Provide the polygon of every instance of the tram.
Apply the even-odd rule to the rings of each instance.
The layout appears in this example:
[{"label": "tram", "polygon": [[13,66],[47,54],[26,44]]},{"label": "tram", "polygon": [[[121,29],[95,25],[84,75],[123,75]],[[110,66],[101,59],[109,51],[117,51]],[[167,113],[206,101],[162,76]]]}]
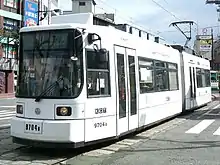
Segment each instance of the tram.
[{"label": "tram", "polygon": [[[193,110],[197,108],[205,105],[211,101],[210,70],[210,65],[208,60],[194,55],[168,45],[161,44],[148,40],[142,39],[112,27],[104,26],[92,25],[84,23],[63,23],[44,26],[23,27],[20,31],[19,66],[16,96],[16,115],[11,121],[11,134],[13,142],[26,145],[48,147],[61,146],[78,148],[94,143],[119,137],[144,128],[177,115],[185,111]],[[59,16],[61,22],[65,17]]]}]

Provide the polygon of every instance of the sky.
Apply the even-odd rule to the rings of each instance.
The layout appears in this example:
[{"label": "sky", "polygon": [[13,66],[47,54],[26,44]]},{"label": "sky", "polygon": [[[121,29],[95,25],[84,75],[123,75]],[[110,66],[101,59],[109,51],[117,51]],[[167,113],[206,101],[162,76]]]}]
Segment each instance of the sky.
[{"label": "sky", "polygon": [[[192,27],[192,40],[189,44],[190,48],[192,46],[195,39],[195,34],[202,34],[203,29],[206,27],[214,26],[213,29],[214,31],[214,36],[217,36],[220,31],[220,27],[214,27],[220,25],[218,21],[218,16],[216,10],[217,6],[213,4],[206,4],[206,0],[95,0],[97,4],[96,9],[96,13],[115,13],[116,17],[116,23],[130,23],[134,24],[162,37],[169,43],[181,44],[185,44],[186,39],[174,26],[169,26],[172,22],[179,21],[194,21],[195,23]],[[71,0],[61,0],[63,2],[59,6],[64,10],[71,10]],[[185,31],[189,31],[189,26],[183,24],[178,26]],[[207,28],[207,34],[210,34],[211,29]]]}]

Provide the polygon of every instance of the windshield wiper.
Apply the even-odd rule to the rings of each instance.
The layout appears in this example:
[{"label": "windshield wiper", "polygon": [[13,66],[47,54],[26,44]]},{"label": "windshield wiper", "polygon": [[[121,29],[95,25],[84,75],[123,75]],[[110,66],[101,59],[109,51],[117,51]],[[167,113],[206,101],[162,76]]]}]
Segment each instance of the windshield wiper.
[{"label": "windshield wiper", "polygon": [[40,95],[36,97],[35,102],[39,102],[44,95],[49,91],[53,89],[55,86],[56,88],[57,83],[58,85],[60,81],[63,80],[63,77],[58,78],[54,83],[53,83],[44,90]]}]

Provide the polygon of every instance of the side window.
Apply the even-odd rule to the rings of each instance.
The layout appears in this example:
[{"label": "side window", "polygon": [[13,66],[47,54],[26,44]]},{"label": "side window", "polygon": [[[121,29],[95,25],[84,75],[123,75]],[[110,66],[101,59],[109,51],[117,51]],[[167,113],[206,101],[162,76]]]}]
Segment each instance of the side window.
[{"label": "side window", "polygon": [[153,60],[143,59],[144,58],[139,58],[139,75],[140,89],[140,93],[144,93],[153,92],[154,90],[154,75]]},{"label": "side window", "polygon": [[206,87],[210,87],[211,85],[210,74],[210,70],[205,70],[205,77],[206,81],[205,79],[206,83]]},{"label": "side window", "polygon": [[205,70],[200,68],[196,68],[196,73],[197,83],[197,87],[200,88],[206,87],[206,77]]},{"label": "side window", "polygon": [[169,84],[168,75],[168,71],[166,67],[166,63],[164,62],[159,61],[155,61],[155,87],[156,91],[165,91],[169,90]]},{"label": "side window", "polygon": [[150,59],[139,57],[139,74],[140,90],[140,94],[154,92],[178,90],[179,89],[178,76],[178,68],[177,64],[164,62],[162,61]]},{"label": "side window", "polygon": [[202,87],[202,78],[201,69],[200,68],[196,68],[196,77],[197,83],[197,87],[200,88]]},{"label": "side window", "polygon": [[179,89],[178,80],[178,71],[177,64],[174,64],[168,63],[169,78],[169,86],[170,90],[177,90]]},{"label": "side window", "polygon": [[[88,50],[86,56],[87,54],[87,87],[88,97],[92,97],[98,96],[96,97],[105,96],[110,96],[110,80],[109,62],[101,62],[103,63],[97,62],[96,55],[96,54],[94,51]],[[108,58],[109,60],[109,56],[108,54]]]}]

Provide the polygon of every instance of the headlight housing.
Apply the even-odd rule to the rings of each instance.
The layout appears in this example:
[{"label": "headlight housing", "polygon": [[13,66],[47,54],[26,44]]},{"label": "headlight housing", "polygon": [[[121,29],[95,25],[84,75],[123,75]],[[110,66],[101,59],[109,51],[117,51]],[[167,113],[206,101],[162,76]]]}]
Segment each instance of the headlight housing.
[{"label": "headlight housing", "polygon": [[70,107],[58,107],[57,106],[56,111],[57,116],[71,116],[72,112],[72,108]]}]

